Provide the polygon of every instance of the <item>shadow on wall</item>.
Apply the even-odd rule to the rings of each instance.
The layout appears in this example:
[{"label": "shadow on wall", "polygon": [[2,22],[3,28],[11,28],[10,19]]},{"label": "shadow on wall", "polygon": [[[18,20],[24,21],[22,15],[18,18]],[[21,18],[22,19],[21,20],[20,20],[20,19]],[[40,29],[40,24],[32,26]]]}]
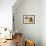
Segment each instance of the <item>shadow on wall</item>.
[{"label": "shadow on wall", "polygon": [[15,43],[11,43],[11,45],[9,46],[16,46],[16,44]]}]

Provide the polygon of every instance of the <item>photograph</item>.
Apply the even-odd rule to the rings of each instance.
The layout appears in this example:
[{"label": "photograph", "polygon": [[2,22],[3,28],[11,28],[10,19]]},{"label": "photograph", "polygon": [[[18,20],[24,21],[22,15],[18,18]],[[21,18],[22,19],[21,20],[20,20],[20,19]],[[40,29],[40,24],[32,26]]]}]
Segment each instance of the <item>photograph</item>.
[{"label": "photograph", "polygon": [[23,15],[23,23],[26,24],[35,24],[35,15]]}]

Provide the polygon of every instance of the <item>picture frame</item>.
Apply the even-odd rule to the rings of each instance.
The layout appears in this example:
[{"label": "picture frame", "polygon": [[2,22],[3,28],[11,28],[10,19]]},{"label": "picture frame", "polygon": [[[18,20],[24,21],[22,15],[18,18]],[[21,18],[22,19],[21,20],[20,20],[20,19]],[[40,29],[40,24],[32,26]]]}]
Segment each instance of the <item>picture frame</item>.
[{"label": "picture frame", "polygon": [[23,24],[35,24],[35,15],[23,15]]}]

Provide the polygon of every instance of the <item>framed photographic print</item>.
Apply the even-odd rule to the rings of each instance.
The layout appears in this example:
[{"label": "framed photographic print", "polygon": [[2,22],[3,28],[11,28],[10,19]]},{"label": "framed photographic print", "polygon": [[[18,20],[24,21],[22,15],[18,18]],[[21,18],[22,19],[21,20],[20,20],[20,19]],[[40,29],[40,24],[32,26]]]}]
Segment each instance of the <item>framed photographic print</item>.
[{"label": "framed photographic print", "polygon": [[35,15],[23,15],[23,23],[26,24],[35,24]]}]

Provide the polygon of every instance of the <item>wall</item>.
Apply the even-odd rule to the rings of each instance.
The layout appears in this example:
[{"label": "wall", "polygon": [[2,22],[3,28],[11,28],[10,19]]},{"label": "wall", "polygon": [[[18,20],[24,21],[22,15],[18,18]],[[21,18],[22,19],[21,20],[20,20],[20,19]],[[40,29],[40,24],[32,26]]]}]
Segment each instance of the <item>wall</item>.
[{"label": "wall", "polygon": [[41,36],[42,40],[41,38],[42,42],[42,46],[46,46],[46,0],[42,0],[41,3],[41,14],[42,12],[41,17]]},{"label": "wall", "polygon": [[[2,31],[4,32],[0,34],[0,38],[6,38],[4,37],[10,35],[10,32],[7,30],[5,33],[4,29],[3,29],[5,27],[9,29],[10,31],[12,28],[12,21],[13,23],[12,18],[12,14],[13,16],[12,12],[12,8],[13,4],[17,1],[15,0],[0,0],[0,31],[1,33]],[[2,26],[3,28],[2,29],[1,28]],[[8,38],[9,38],[9,37],[8,36]]]},{"label": "wall", "polygon": [[[31,39],[35,41],[36,45],[37,46],[41,46],[41,33],[40,35],[41,31],[41,0],[22,0],[23,1],[16,6],[15,4],[13,7],[13,11],[15,22],[14,21],[15,27],[16,30],[17,28],[18,32],[22,32],[25,39],[26,38]],[[23,24],[23,15],[35,15],[35,24]],[[20,1],[21,1],[21,0],[20,0]]]},{"label": "wall", "polygon": [[0,27],[6,27],[10,29],[12,28],[12,8],[13,4],[17,1],[15,0],[0,0]]}]

